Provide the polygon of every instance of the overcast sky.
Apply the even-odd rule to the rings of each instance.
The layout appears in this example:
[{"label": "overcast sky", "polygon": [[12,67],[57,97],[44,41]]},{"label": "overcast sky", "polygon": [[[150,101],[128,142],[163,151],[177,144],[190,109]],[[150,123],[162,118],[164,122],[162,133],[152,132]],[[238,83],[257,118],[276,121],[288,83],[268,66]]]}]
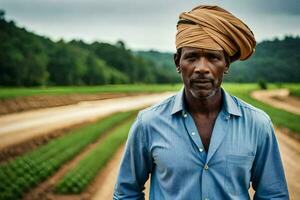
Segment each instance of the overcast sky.
[{"label": "overcast sky", "polygon": [[24,27],[28,30],[49,37],[55,41],[62,38],[68,41],[72,39],[81,39],[87,42],[92,42],[96,40],[113,43],[119,40],[123,40],[128,47],[136,50],[141,49],[154,49],[164,51],[175,51],[175,45],[176,23],[180,13],[189,10],[195,6],[201,4],[211,4],[218,5],[226,9],[244,21],[253,31],[257,40],[260,41],[276,37],[280,38],[287,34],[300,35],[300,0],[207,0],[205,1],[187,0],[93,0],[0,0],[0,8],[5,10],[7,19],[15,21],[18,26]]}]

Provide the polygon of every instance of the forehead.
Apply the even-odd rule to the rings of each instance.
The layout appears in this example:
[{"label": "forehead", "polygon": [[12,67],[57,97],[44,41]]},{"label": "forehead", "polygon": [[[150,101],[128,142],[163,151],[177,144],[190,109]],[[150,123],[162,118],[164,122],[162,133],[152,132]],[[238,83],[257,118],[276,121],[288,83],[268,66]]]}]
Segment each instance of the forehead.
[{"label": "forehead", "polygon": [[194,53],[201,54],[207,54],[207,53],[211,54],[215,54],[224,55],[224,51],[222,50],[213,50],[201,48],[191,47],[183,47],[181,53],[183,54],[181,55],[186,54]]}]

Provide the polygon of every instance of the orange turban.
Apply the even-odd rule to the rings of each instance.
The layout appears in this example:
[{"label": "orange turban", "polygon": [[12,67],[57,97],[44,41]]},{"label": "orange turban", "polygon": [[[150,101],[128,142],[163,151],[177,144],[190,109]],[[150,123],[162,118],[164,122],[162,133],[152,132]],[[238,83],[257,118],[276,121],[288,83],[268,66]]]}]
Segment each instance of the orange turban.
[{"label": "orange turban", "polygon": [[208,6],[205,5],[196,7],[189,12],[185,12],[180,14],[177,26],[176,43],[176,48],[178,49],[184,47],[193,47],[214,50],[223,50],[231,57],[231,61],[238,60],[244,60],[251,56],[255,49],[256,42],[252,32],[247,25],[227,11],[217,6]]}]

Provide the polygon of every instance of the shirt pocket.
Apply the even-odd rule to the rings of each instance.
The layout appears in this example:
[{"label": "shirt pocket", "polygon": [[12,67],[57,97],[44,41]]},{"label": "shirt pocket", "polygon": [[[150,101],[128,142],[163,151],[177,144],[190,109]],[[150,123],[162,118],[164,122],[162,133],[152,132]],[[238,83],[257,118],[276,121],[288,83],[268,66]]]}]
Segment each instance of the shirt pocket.
[{"label": "shirt pocket", "polygon": [[252,165],[254,158],[254,156],[242,155],[227,155],[226,158],[225,180],[225,187],[228,192],[229,193],[233,195],[238,195],[242,193],[247,192],[250,185],[251,171]]}]

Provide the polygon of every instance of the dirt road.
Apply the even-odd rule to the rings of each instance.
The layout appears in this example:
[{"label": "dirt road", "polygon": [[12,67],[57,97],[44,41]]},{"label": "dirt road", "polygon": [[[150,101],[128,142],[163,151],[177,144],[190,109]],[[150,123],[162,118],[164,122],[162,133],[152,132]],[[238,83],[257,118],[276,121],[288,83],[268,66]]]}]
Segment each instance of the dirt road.
[{"label": "dirt road", "polygon": [[[114,156],[109,162],[106,166],[101,172],[99,176],[103,178],[102,182],[106,184],[99,185],[99,188],[92,199],[93,200],[105,200],[112,199],[114,186],[117,178],[119,168],[120,160],[121,160],[125,145],[122,145]],[[149,188],[149,180],[146,184],[145,194],[146,200],[148,200]]]},{"label": "dirt road", "polygon": [[268,104],[272,105],[274,107],[285,110],[289,112],[294,113],[300,115],[300,103],[299,99],[295,97],[289,96],[289,91],[286,89],[277,89],[275,90],[264,90],[256,91],[252,92],[251,96],[255,99],[256,99],[265,103]]},{"label": "dirt road", "polygon": [[30,138],[48,133],[55,130],[93,120],[103,117],[115,112],[136,109],[153,104],[172,95],[174,93],[169,93],[152,94],[140,96],[134,96],[96,101],[80,102],[79,104],[73,105],[50,108],[5,115],[0,117],[0,149],[19,142],[30,139]]}]

